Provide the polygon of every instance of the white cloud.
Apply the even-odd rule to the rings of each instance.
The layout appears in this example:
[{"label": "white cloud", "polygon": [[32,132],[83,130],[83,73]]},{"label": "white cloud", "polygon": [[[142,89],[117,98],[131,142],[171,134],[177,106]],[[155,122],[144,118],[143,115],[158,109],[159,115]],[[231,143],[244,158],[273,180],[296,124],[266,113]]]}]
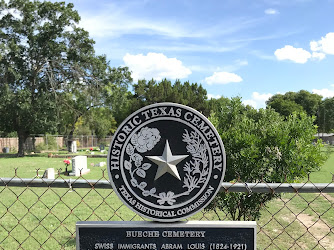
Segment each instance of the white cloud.
[{"label": "white cloud", "polygon": [[320,60],[319,61],[324,59],[326,56],[326,54],[317,52],[313,52],[312,54],[312,58],[316,59]]},{"label": "white cloud", "polygon": [[256,108],[257,106],[256,101],[252,100],[253,99],[250,99],[242,101],[244,105],[248,105],[253,107]]},{"label": "white cloud", "polygon": [[212,76],[206,77],[204,81],[208,84],[210,85],[213,84],[224,84],[241,82],[243,79],[238,75],[234,73],[224,72],[214,72],[214,73]]},{"label": "white cloud", "polygon": [[296,63],[300,63],[303,64],[307,62],[312,56],[311,53],[301,48],[294,48],[294,47],[290,45],[286,45],[284,48],[278,49],[276,50],[274,54],[278,60],[290,60]]},{"label": "white cloud", "polygon": [[129,1],[124,1],[116,4],[111,1],[109,3],[104,5],[104,9],[93,16],[91,12],[83,13],[81,15],[81,20],[79,25],[89,32],[92,37],[97,38],[104,38],[106,37],[117,38],[123,35],[135,34],[158,35],[172,37],[197,37],[201,35],[193,30],[189,27],[184,27],[173,20],[159,19],[151,20],[149,16],[144,18],[142,15],[136,15],[139,7]]},{"label": "white cloud", "polygon": [[217,99],[221,98],[221,95],[207,94],[208,99]]},{"label": "white cloud", "polygon": [[190,69],[184,66],[181,61],[175,58],[167,58],[164,54],[160,53],[149,53],[146,55],[141,54],[133,55],[127,53],[123,58],[125,65],[129,67],[132,72],[132,76],[135,81],[139,79],[149,79],[153,78],[158,81],[164,78],[173,79],[180,79],[188,77],[192,73]]},{"label": "white cloud", "polygon": [[170,36],[175,37],[185,35],[183,31],[176,27],[175,32],[173,32],[173,27],[166,24],[162,24],[150,22],[146,20],[141,20],[120,15],[106,14],[102,14],[98,16],[83,16],[80,22],[80,26],[89,32],[92,37],[109,37],[116,38],[123,35],[130,34],[153,34]]},{"label": "white cloud", "polygon": [[272,15],[279,14],[279,11],[275,9],[270,8],[268,9],[267,9],[263,12],[268,15]]},{"label": "white cloud", "polygon": [[249,105],[257,109],[266,107],[265,101],[266,102],[270,97],[274,96],[270,93],[267,93],[261,94],[257,92],[253,92],[252,94],[252,98],[247,100],[245,100],[242,102],[246,105]]},{"label": "white cloud", "polygon": [[283,48],[279,49],[276,50],[274,54],[278,60],[290,60],[296,63],[300,63],[302,64],[306,63],[309,59],[313,59],[321,61],[321,60],[325,59],[326,55],[327,54],[334,55],[334,32],[329,32],[331,33],[328,33],[318,41],[311,41],[310,44],[310,49],[312,53],[301,48],[295,48],[291,45],[287,45]]},{"label": "white cloud", "polygon": [[230,19],[224,19],[214,25],[208,25],[204,22],[185,22],[177,18],[171,18],[163,15],[153,18],[154,15],[148,15],[144,16],[141,11],[140,11],[143,5],[139,6],[140,1],[134,1],[139,4],[128,3],[133,1],[131,1],[109,1],[108,4],[105,4],[103,10],[94,15],[90,12],[82,13],[81,16],[80,26],[89,32],[92,37],[96,38],[107,37],[116,38],[128,34],[156,36],[163,36],[171,38],[202,38],[207,40],[211,37],[224,36],[255,26],[264,21],[260,18],[256,18],[252,19],[248,18],[242,18],[238,17]]},{"label": "white cloud", "polygon": [[170,44],[154,45],[154,46],[146,44],[143,45],[138,47],[139,49],[155,51],[162,51],[162,50],[166,51],[179,52],[177,51],[186,52],[211,52],[220,53],[234,51],[242,47],[243,46],[239,44],[235,44],[221,45],[217,44],[213,46],[206,43],[200,44],[202,45],[186,43],[178,44],[172,44],[174,43]]},{"label": "white cloud", "polygon": [[311,41],[310,44],[310,49],[313,51],[320,51],[321,48],[320,47],[318,44],[319,43],[315,41]]},{"label": "white cloud", "polygon": [[329,98],[334,97],[334,90],[330,90],[326,88],[322,89],[312,89],[312,92],[319,95],[323,96],[323,98]]},{"label": "white cloud", "polygon": [[326,36],[321,38],[321,40],[317,41],[311,41],[310,43],[310,47],[312,51],[318,51],[327,54],[334,55],[334,32],[329,32],[331,33],[327,33]]}]

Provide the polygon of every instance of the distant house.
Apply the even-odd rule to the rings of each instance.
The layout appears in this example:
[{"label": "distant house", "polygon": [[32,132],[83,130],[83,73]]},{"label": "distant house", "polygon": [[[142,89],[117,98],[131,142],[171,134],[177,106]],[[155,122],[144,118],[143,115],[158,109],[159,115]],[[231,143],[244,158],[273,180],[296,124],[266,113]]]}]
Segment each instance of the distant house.
[{"label": "distant house", "polygon": [[315,135],[318,139],[322,139],[323,142],[331,145],[334,145],[334,133],[319,133]]}]

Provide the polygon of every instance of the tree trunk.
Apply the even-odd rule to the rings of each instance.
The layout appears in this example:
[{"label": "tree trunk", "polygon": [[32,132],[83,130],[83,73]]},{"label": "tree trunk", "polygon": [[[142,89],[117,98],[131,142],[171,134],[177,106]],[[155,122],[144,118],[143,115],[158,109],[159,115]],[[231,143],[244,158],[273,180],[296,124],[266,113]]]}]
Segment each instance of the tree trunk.
[{"label": "tree trunk", "polygon": [[28,134],[23,131],[17,131],[19,140],[19,146],[18,153],[18,157],[24,157],[25,148],[25,144],[27,137],[28,139]]}]

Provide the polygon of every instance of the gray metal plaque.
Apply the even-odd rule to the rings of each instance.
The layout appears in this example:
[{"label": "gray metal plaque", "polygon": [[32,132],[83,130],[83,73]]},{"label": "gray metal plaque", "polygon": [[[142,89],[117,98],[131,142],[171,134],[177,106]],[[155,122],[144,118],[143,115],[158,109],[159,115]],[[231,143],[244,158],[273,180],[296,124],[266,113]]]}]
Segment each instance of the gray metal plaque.
[{"label": "gray metal plaque", "polygon": [[209,221],[165,223],[149,222],[78,222],[76,226],[76,231],[77,249],[209,249],[216,250],[220,249],[239,250],[256,249],[256,222],[231,222],[219,221],[215,222]]},{"label": "gray metal plaque", "polygon": [[157,221],[169,222],[181,220],[192,215],[207,206],[219,190],[225,173],[225,152],[223,144],[217,131],[207,118],[195,110],[183,105],[171,103],[160,103],[145,107],[133,113],[121,124],[116,132],[110,145],[108,156],[108,173],[113,187],[118,196],[130,209],[147,218]]}]

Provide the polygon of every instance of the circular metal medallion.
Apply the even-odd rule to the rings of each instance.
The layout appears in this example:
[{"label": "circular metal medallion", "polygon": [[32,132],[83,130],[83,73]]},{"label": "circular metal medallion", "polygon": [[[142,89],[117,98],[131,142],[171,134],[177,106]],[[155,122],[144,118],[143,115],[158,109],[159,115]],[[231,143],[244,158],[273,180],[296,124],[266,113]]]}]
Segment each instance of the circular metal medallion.
[{"label": "circular metal medallion", "polygon": [[190,216],[204,208],[214,197],[219,190],[225,173],[225,150],[219,135],[212,124],[198,111],[183,105],[171,103],[158,103],[143,108],[133,113],[121,124],[116,132],[110,145],[108,156],[108,173],[113,188],[119,197],[130,209],[147,218],[157,221],[171,222],[180,220]]}]

